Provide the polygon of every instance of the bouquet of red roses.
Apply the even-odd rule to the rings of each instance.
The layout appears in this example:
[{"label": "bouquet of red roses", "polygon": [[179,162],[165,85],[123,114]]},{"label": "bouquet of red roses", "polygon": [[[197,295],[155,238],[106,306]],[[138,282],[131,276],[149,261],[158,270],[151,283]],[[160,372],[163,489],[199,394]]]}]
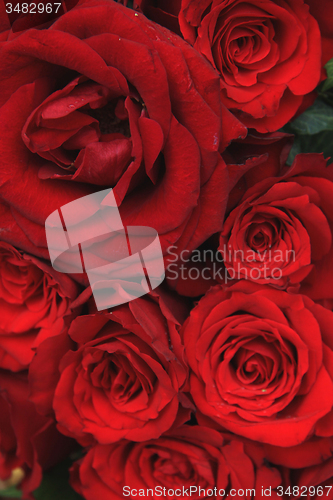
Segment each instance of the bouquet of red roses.
[{"label": "bouquet of red roses", "polygon": [[140,497],[205,499],[333,498],[333,167],[329,160],[333,152],[333,4],[328,0],[140,0],[132,2],[107,0],[78,0],[4,3],[0,2],[0,498],[115,500]]}]

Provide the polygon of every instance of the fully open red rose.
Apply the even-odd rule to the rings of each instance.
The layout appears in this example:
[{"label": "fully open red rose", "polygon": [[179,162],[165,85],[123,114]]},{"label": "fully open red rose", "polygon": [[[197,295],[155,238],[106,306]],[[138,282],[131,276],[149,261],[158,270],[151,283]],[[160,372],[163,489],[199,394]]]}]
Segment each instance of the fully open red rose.
[{"label": "fully open red rose", "polygon": [[29,395],[29,386],[26,373],[14,374],[0,370],[0,480],[5,481],[10,480],[14,470],[18,471],[22,481],[19,486],[23,491],[23,499],[32,498],[28,494],[37,488],[42,478],[42,472],[66,457],[73,447],[73,442],[58,432],[52,419],[40,416],[36,411],[33,404],[28,401]]},{"label": "fully open red rose", "polygon": [[[187,373],[183,358],[183,352],[178,331],[179,324],[174,315],[180,306],[173,307],[173,315],[162,299],[145,297],[115,309],[109,314],[96,314],[78,317],[72,322],[69,332],[70,337],[78,344],[77,351],[70,350],[60,361],[60,378],[56,388],[53,404],[59,427],[64,433],[75,437],[84,444],[96,441],[103,444],[115,442],[123,438],[139,441],[158,437],[172,426],[177,416],[181,401],[188,401],[179,393],[186,380]],[[52,355],[52,347],[49,343],[49,355]]]},{"label": "fully open red rose", "polygon": [[67,314],[69,322],[73,316],[70,306],[78,291],[75,283],[67,276],[56,272],[50,267],[34,258],[27,255],[23,255],[10,245],[0,241],[0,367],[16,371],[27,368],[33,357],[35,348],[46,338],[54,335],[58,335],[64,327]]},{"label": "fully open red rose", "polygon": [[[72,473],[72,486],[88,500],[95,500],[97,496],[106,500],[122,498],[126,496],[131,499],[137,496],[149,496],[154,499],[164,496],[173,498],[190,496],[195,499],[212,497],[221,500],[232,490],[231,495],[239,499],[238,490],[248,490],[247,497],[253,498],[253,489],[257,488],[259,498],[262,486],[273,488],[282,483],[279,472],[265,463],[262,450],[247,446],[232,436],[224,435],[205,427],[185,425],[175,430],[167,433],[157,440],[152,440],[141,443],[122,442],[118,444],[93,447],[82,460],[75,464]],[[151,489],[149,495],[142,495],[147,489]],[[273,489],[271,498],[278,499]]]},{"label": "fully open red rose", "polygon": [[[269,283],[278,287],[286,287],[290,284],[302,282],[301,291],[315,300],[332,298],[333,294],[332,286],[333,274],[332,262],[333,254],[333,166],[326,167],[326,162],[321,155],[313,154],[297,155],[293,164],[285,174],[267,178],[256,183],[246,191],[236,207],[227,218],[220,240],[220,249],[231,277],[236,279],[243,278],[262,283]],[[264,175],[266,170],[260,173]]]},{"label": "fully open red rose", "polygon": [[303,0],[266,0],[262,1],[254,0],[183,0],[179,16],[180,27],[184,36],[200,53],[204,54],[221,75],[222,100],[242,121],[246,126],[255,128],[261,132],[276,131],[293,117],[302,104],[303,96],[312,91],[319,83],[321,67],[321,38],[317,22],[309,13],[308,7]]},{"label": "fully open red rose", "polygon": [[333,436],[333,372],[332,368],[333,350],[332,333],[333,323],[333,313],[319,305],[314,304],[308,297],[288,293],[248,282],[243,281],[227,289],[216,287],[211,289],[192,312],[183,329],[183,337],[190,370],[190,392],[201,415],[208,417],[221,426],[251,439],[284,447],[292,446],[301,443],[313,435]]},{"label": "fully open red rose", "polygon": [[[179,248],[195,248],[209,236],[221,228],[227,193],[227,169],[218,152],[221,138],[221,112],[218,76],[205,59],[181,39],[148,21],[145,17],[113,1],[84,1],[57,20],[47,30],[30,29],[4,44],[0,54],[0,100],[1,172],[0,195],[9,212],[6,225],[11,231],[16,224],[23,232],[24,237],[16,234],[19,246],[26,249],[33,246],[35,254],[47,257],[44,225],[47,215],[68,202],[106,187],[113,187],[124,224],[150,226],[158,231],[164,249],[176,241]],[[223,144],[244,133],[244,129],[225,108]],[[1,237],[11,242],[10,234],[2,232]]]}]

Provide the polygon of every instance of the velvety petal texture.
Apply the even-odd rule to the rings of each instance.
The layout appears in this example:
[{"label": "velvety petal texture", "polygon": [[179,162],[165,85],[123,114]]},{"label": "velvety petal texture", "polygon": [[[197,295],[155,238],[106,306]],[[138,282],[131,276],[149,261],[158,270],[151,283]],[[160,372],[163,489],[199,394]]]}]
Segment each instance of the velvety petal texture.
[{"label": "velvety petal texture", "polygon": [[303,102],[303,96],[314,90],[320,80],[321,68],[321,36],[317,21],[309,12],[308,5],[302,0],[280,0],[274,1],[242,0],[182,0],[179,15],[180,28],[185,39],[209,60],[221,76],[221,100],[248,127],[264,133],[278,130],[293,117]]},{"label": "velvety petal texture", "polygon": [[223,287],[212,288],[192,311],[183,328],[182,333],[190,369],[190,393],[205,423],[208,417],[221,426],[247,438],[281,447],[296,446],[314,435],[323,437],[332,435],[333,412],[332,341],[333,313],[304,296],[291,294],[248,282],[242,281],[229,288]]},{"label": "velvety petal texture", "polygon": [[[83,459],[74,465],[71,478],[73,487],[88,500],[94,500],[97,494],[108,500],[128,497],[147,496],[156,499],[163,495],[173,498],[191,496],[191,498],[222,498],[231,490],[254,490],[257,486],[268,485],[273,488],[273,498],[275,498],[275,488],[281,484],[282,479],[277,469],[269,466],[265,463],[263,450],[250,443],[245,444],[234,436],[223,434],[203,426],[182,426],[165,434],[158,440],[151,440],[139,443],[125,441],[112,445],[103,446],[98,445],[90,449]],[[111,466],[114,474],[109,473]]]},{"label": "velvety petal texture", "polygon": [[[333,498],[333,165],[321,153],[293,154],[305,144],[307,135],[288,135],[301,121],[292,122],[318,98],[326,110],[333,101],[326,74],[324,64],[333,57],[332,0],[65,0],[58,4],[42,0],[44,13],[29,13],[21,3],[7,16],[8,3],[0,2],[0,497],[20,496],[23,500],[79,497],[86,500],[129,500],[167,498],[277,500]],[[311,136],[319,149],[328,132]],[[69,481],[75,491],[63,491],[64,481]],[[118,297],[106,300],[111,285]]]},{"label": "velvety petal texture", "polygon": [[[179,323],[161,297],[138,299],[125,306],[120,306],[110,313],[81,316],[72,322],[69,332],[70,337],[77,345],[77,350],[68,350],[59,363],[60,377],[56,386],[53,404],[58,424],[63,433],[74,437],[84,444],[98,442],[102,444],[112,443],[124,438],[139,441],[158,437],[172,426],[180,412],[188,416],[186,408],[181,408],[181,402],[190,407],[180,393],[187,379],[187,370],[179,334]],[[184,312],[177,306],[174,310],[179,310],[181,319]],[[47,348],[52,350],[52,345],[49,341]],[[38,399],[38,390],[36,389],[34,397]],[[44,392],[40,386],[39,391]]]},{"label": "velvety petal texture", "polygon": [[[184,247],[193,249],[214,233],[221,230],[227,195],[216,196],[217,191],[224,193],[228,185],[228,171],[218,152],[233,139],[247,134],[245,127],[230,114],[228,120],[223,122],[219,94],[219,77],[207,60],[179,37],[146,19],[143,15],[112,1],[87,0],[80,3],[44,29],[28,29],[4,43],[0,56],[0,108],[1,164],[0,200],[12,212],[23,234],[15,234],[21,248],[34,248],[37,256],[46,246],[43,224],[52,212],[72,200],[107,187],[113,187],[124,225],[142,225],[155,228],[159,233],[163,249],[178,241],[179,251]],[[216,205],[216,217],[210,218],[210,199]],[[212,186],[211,180],[216,168],[220,171]],[[3,230],[1,237],[11,242],[12,238]]]},{"label": "velvety petal texture", "polygon": [[33,357],[36,347],[47,338],[58,335],[69,322],[75,317],[75,313],[70,309],[71,304],[78,294],[78,287],[68,276],[56,272],[51,267],[31,256],[23,254],[7,243],[0,242],[0,364],[0,368],[19,371],[28,367]]},{"label": "velvety petal texture", "polygon": [[284,174],[281,168],[275,169],[275,175],[262,180],[269,171],[274,172],[266,162],[264,170],[255,173],[250,180],[252,186],[244,194],[242,198],[227,218],[220,239],[220,251],[232,279],[245,279],[285,289],[301,282],[301,291],[315,300],[333,299],[333,290],[331,285],[333,278],[332,260],[333,244],[333,209],[332,205],[333,189],[333,166],[326,167],[326,162],[321,155],[312,154],[296,155],[294,163]]}]

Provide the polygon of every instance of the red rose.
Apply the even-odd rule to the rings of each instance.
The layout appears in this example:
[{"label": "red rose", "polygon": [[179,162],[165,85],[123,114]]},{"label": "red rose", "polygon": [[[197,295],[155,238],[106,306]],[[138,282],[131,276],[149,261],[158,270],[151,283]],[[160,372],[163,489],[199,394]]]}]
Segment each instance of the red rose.
[{"label": "red rose", "polygon": [[58,432],[52,419],[40,416],[36,411],[33,404],[28,401],[29,395],[29,388],[26,373],[14,374],[0,370],[0,480],[8,482],[14,473],[23,479],[19,487],[23,490],[23,499],[30,498],[29,493],[38,487],[42,478],[42,471],[54,465],[66,457],[73,447],[73,443]]},{"label": "red rose", "polygon": [[223,103],[236,114],[247,127],[254,128],[261,132],[275,131],[284,125],[296,114],[302,103],[304,96],[314,90],[320,80],[321,64],[321,39],[317,21],[309,14],[308,7],[303,0],[276,1],[240,0],[183,0],[179,17],[180,28],[185,38],[201,53],[208,59],[221,75],[221,95]]},{"label": "red rose", "polygon": [[333,313],[319,305],[314,304],[307,296],[295,295],[243,281],[229,288],[215,287],[200,300],[183,327],[183,337],[190,370],[190,392],[199,411],[199,423],[205,422],[207,417],[220,426],[251,439],[283,447],[295,446],[314,435],[325,437],[333,435],[333,372],[332,368],[333,350],[332,333],[333,323]]},{"label": "red rose", "polygon": [[[285,174],[267,178],[256,183],[245,192],[237,207],[232,211],[226,220],[220,240],[220,249],[231,278],[244,278],[262,283],[269,283],[278,287],[286,287],[292,284],[302,282],[301,292],[307,294],[314,300],[333,298],[333,291],[331,285],[333,278],[332,260],[333,256],[333,209],[332,205],[333,191],[333,166],[326,167],[326,162],[320,154],[297,155],[293,164]],[[254,168],[254,176],[258,175]]]},{"label": "red rose", "polygon": [[[69,335],[77,344],[77,350],[67,352],[60,362],[60,378],[56,388],[53,404],[57,421],[62,432],[76,438],[85,445],[96,441],[103,444],[115,442],[123,438],[139,441],[158,437],[172,426],[177,416],[181,401],[187,403],[180,391],[186,380],[187,373],[183,358],[183,352],[178,331],[179,324],[174,316],[180,305],[174,305],[171,312],[164,299],[146,297],[138,299],[107,314],[96,314],[78,317],[73,321],[69,330]],[[49,357],[52,353],[52,346],[49,341]]]},{"label": "red rose", "polygon": [[[148,21],[145,17],[115,2],[91,0],[81,3],[44,30],[29,30],[3,45],[0,55],[0,93],[1,177],[0,196],[10,209],[7,224],[12,232],[16,224],[24,235],[15,234],[21,248],[33,247],[36,255],[47,257],[44,224],[49,214],[66,203],[107,186],[113,187],[124,224],[150,226],[158,231],[164,248],[177,241],[178,248],[195,248],[209,236],[221,228],[227,193],[227,169],[219,154],[221,125],[218,76],[205,59],[181,39]],[[244,134],[244,128],[224,108],[223,143]],[[3,239],[12,237],[2,232]]]},{"label": "red rose", "polygon": [[23,255],[10,245],[0,241],[0,367],[16,371],[27,368],[33,357],[35,348],[47,337],[58,335],[64,327],[67,314],[69,322],[71,313],[70,304],[77,295],[77,285],[67,276],[56,272],[50,267],[34,258],[27,255]]},{"label": "red rose", "polygon": [[[265,463],[262,451],[246,445],[232,436],[220,434],[216,431],[205,427],[185,425],[175,430],[169,432],[158,439],[139,443],[124,441],[111,445],[98,445],[92,448],[82,460],[75,464],[72,473],[72,486],[88,500],[95,500],[97,496],[106,500],[128,497],[149,496],[156,500],[164,490],[164,495],[173,498],[190,496],[195,499],[212,497],[220,500],[228,495],[231,489],[235,489],[240,495],[232,495],[239,499],[242,495],[240,490],[257,490],[259,498],[262,486],[273,489],[282,482],[279,472]],[[248,491],[247,496],[252,499],[255,496]],[[277,499],[276,493],[272,490],[272,498]]]}]

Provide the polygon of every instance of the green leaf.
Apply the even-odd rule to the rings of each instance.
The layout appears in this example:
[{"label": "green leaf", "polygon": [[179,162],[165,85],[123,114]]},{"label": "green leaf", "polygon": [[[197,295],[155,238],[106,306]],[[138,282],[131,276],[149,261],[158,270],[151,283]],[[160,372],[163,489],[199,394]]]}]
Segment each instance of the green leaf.
[{"label": "green leaf", "polygon": [[313,105],[297,118],[286,126],[285,129],[295,134],[304,135],[313,135],[326,130],[333,131],[333,107],[319,98],[318,98]]},{"label": "green leaf", "polygon": [[289,155],[287,162],[288,165],[291,165],[296,155],[300,153],[323,153],[325,158],[331,158],[328,160],[328,164],[332,163],[333,159],[333,131],[326,131],[318,134],[312,135],[300,135],[295,137],[294,143]]},{"label": "green leaf", "polygon": [[333,88],[333,59],[331,59],[325,66],[325,68],[327,72],[328,77],[324,82],[322,86],[321,90],[325,92],[326,91],[332,88]]},{"label": "green leaf", "polygon": [[72,460],[65,460],[65,461],[52,468],[51,470],[44,472],[42,482],[38,489],[34,493],[36,500],[82,500],[82,497],[75,492],[71,487],[69,483],[69,469],[72,464]]},{"label": "green leaf", "polygon": [[0,491],[0,499],[3,498],[21,498],[21,491],[17,490],[13,487],[4,491]]},{"label": "green leaf", "polygon": [[331,106],[333,106],[333,89],[325,93],[322,93],[321,96],[322,100],[324,101]]}]

